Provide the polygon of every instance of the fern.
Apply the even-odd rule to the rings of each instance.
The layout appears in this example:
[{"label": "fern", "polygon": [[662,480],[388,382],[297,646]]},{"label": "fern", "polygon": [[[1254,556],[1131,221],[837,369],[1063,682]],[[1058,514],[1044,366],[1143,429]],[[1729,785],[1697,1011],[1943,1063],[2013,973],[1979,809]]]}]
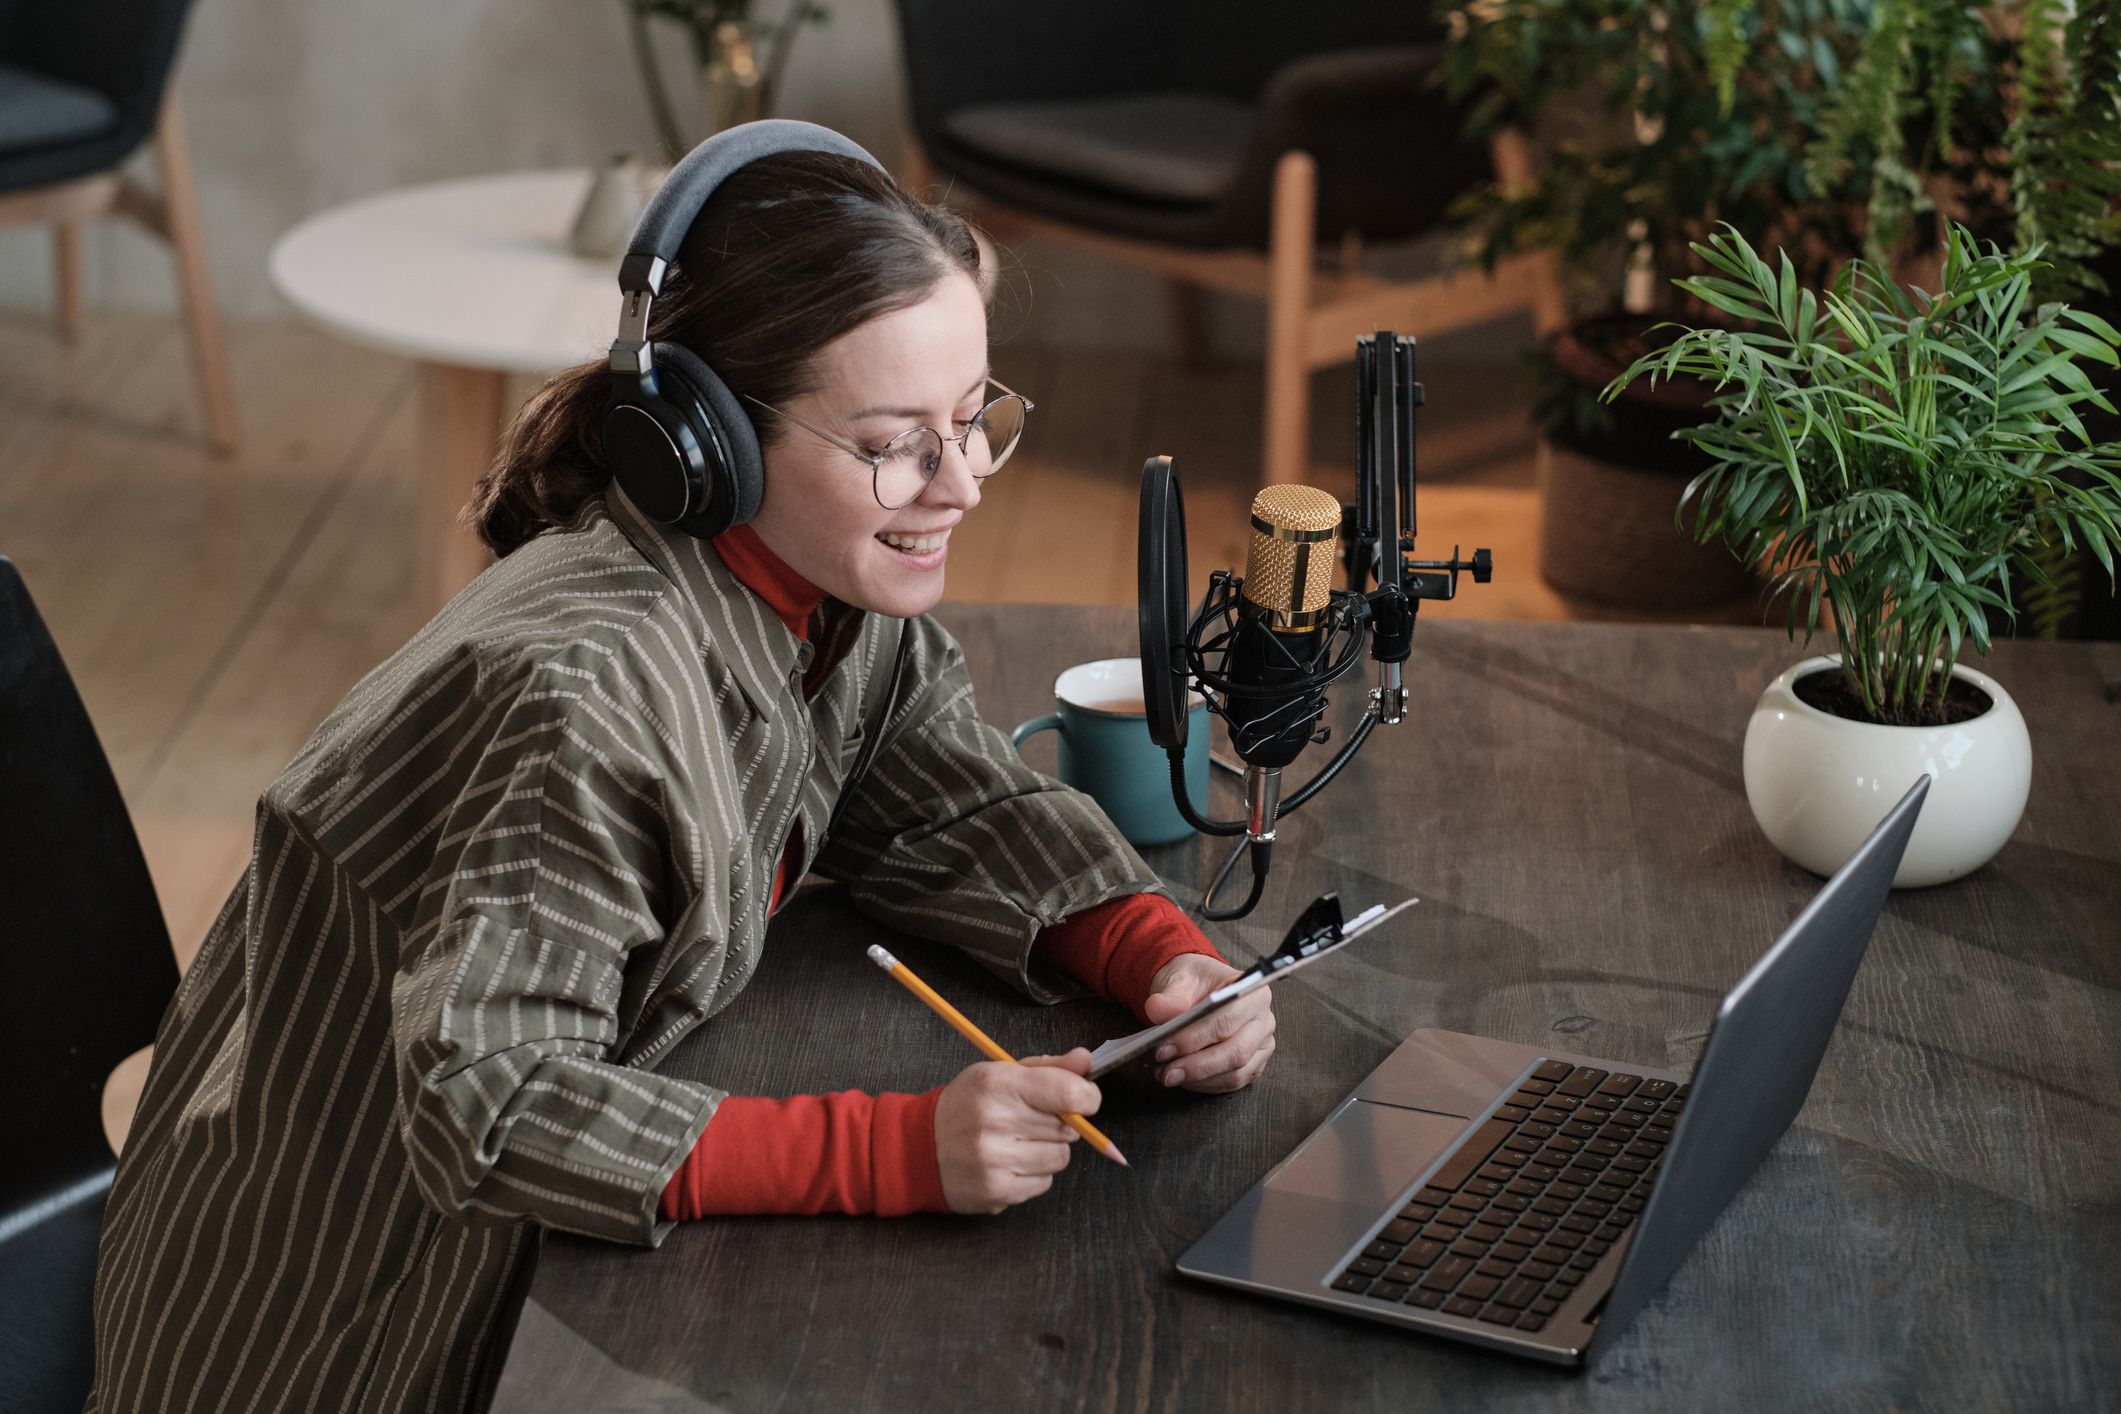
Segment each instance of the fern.
[{"label": "fern", "polygon": [[1720,111],[1728,116],[1735,104],[1737,76],[1745,60],[1747,47],[1743,29],[1743,21],[1749,0],[1704,0],[1702,8],[1703,46],[1710,79],[1714,86]]},{"label": "fern", "polygon": [[2029,557],[2031,570],[2030,583],[2021,595],[2023,616],[2032,637],[2046,641],[2062,638],[2076,614],[2083,592],[2081,563],[2073,549],[2058,539],[2042,543]]},{"label": "fern", "polygon": [[2054,299],[2104,291],[2104,283],[2089,264],[2103,251],[2121,243],[2121,0],[2080,0],[2074,15],[2063,21],[2061,0],[2026,0],[2025,29],[2020,38],[2019,110],[2012,125],[2012,188],[2018,216],[2017,239],[2021,249],[2034,242],[2046,245],[2051,265],[2035,285],[2037,298]]},{"label": "fern", "polygon": [[1922,184],[1906,149],[1904,118],[1917,90],[1913,7],[1921,0],[1874,0],[1869,31],[1845,87],[1824,113],[1819,135],[1806,159],[1814,186],[1830,188],[1849,175],[1864,144],[1869,144],[1871,177],[1864,251],[1874,263],[1888,264],[1922,198]]},{"label": "fern", "polygon": [[[2105,249],[2121,242],[2121,0],[2080,0],[2074,15],[2066,15],[2063,0],[2023,0],[2018,41],[2017,105],[2006,139],[2015,216],[2015,239],[2020,249],[2045,247],[2050,262],[2034,274],[2033,299],[2051,300],[2104,291],[2105,283],[2089,264]],[[2025,605],[2028,627],[2035,638],[2059,638],[2075,615],[2083,593],[2081,566],[2072,550],[2060,542],[2048,542],[2032,556]]]},{"label": "fern", "polygon": [[1979,11],[1962,0],[1929,0],[1915,20],[1914,44],[1928,60],[1927,111],[1932,130],[1929,146],[1937,161],[1950,162],[1956,156],[1960,91],[1979,63],[1984,34]]}]

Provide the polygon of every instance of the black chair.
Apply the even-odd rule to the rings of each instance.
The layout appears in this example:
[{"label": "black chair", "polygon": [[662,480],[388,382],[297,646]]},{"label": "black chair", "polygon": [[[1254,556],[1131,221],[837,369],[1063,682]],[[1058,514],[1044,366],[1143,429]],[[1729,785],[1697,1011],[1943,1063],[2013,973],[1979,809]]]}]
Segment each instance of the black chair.
[{"label": "black chair", "polygon": [[[999,236],[1045,232],[1166,275],[1182,353],[1197,358],[1200,338],[1194,291],[1204,285],[1262,297],[1268,302],[1267,480],[1301,479],[1309,370],[1352,360],[1356,338],[1382,326],[1423,337],[1526,307],[1551,324],[1561,313],[1544,260],[1517,260],[1490,277],[1466,273],[1408,284],[1361,272],[1362,243],[1415,237],[1440,229],[1451,202],[1477,183],[1526,177],[1523,148],[1512,140],[1492,150],[1460,140],[1451,108],[1432,83],[1442,39],[1422,0],[1341,0],[1298,8],[1276,0],[1096,0],[1010,7],[1004,19],[982,0],[898,0],[916,152],[905,179],[919,191],[946,179],[949,197]],[[1329,275],[1316,269],[1320,241],[1340,243],[1340,267]]]},{"label": "black chair", "polygon": [[79,1410],[86,1399],[93,1371],[91,1303],[101,1215],[116,1165],[100,1116],[105,1080],[119,1060],[149,1044],[178,984],[178,971],[155,892],[121,795],[81,701],[13,562],[0,556],[0,968],[0,1111],[7,1129],[0,1162],[0,1410]]},{"label": "black chair", "polygon": [[[112,213],[128,216],[174,248],[211,443],[217,451],[232,451],[238,436],[232,382],[220,323],[213,302],[192,182],[189,150],[170,79],[191,0],[0,0],[0,224],[52,223],[61,337],[75,338],[81,322],[80,229],[83,222]],[[117,169],[152,137],[156,143],[163,180],[160,194],[142,188]]]}]

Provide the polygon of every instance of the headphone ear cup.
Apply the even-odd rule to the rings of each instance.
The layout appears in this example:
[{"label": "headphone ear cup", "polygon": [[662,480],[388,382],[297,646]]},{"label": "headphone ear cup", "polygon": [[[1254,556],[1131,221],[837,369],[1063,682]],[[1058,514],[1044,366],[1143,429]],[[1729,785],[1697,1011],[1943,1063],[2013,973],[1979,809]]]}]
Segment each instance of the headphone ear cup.
[{"label": "headphone ear cup", "polygon": [[710,538],[733,526],[748,523],[758,512],[763,496],[763,466],[756,429],[740,402],[707,363],[681,344],[658,342],[653,351],[654,364],[669,384],[663,391],[664,402],[687,419],[706,459],[706,484],[696,511],[676,525],[692,534]]},{"label": "headphone ear cup", "polygon": [[654,380],[616,377],[600,430],[603,454],[615,482],[646,517],[659,524],[674,524],[708,504],[703,471],[706,457],[697,451],[698,435],[681,408],[693,400],[689,392],[679,390],[676,407],[663,395],[675,381],[664,376]]}]

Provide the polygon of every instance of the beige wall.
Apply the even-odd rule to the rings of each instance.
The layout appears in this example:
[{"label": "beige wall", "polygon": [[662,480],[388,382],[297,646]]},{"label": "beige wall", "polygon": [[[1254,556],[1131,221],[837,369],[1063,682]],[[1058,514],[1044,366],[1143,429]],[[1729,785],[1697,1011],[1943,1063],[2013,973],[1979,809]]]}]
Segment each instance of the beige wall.
[{"label": "beige wall", "polygon": [[[591,164],[619,151],[649,151],[656,141],[628,48],[621,0],[198,0],[177,77],[189,122],[215,281],[223,308],[237,317],[271,317],[288,312],[266,281],[266,256],[276,236],[306,215],[342,201],[408,183],[529,167]],[[802,36],[776,110],[839,128],[894,164],[902,145],[902,80],[896,20],[889,0],[833,0],[831,21]],[[1022,250],[1015,295],[996,322],[996,337],[1059,347],[1156,347],[1162,342],[1162,302],[1153,279],[1061,251]],[[162,249],[131,229],[107,222],[88,233],[86,266],[90,305],[167,308],[174,297],[169,260]],[[0,230],[0,308],[42,309],[50,302],[49,238],[39,229]],[[1220,343],[1235,354],[1259,349],[1258,308],[1217,299],[1209,314]],[[677,34],[669,34],[670,76],[681,103],[691,92]]]}]

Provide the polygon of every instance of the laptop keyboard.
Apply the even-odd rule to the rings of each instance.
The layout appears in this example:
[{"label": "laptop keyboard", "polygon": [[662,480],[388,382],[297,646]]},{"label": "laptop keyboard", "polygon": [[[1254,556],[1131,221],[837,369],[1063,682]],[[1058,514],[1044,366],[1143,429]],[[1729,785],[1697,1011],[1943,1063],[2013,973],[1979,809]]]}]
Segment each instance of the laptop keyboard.
[{"label": "laptop keyboard", "polygon": [[1687,1085],[1548,1060],[1534,1069],[1491,1119],[1479,1126],[1361,1253],[1336,1273],[1331,1288],[1381,1301],[1440,1311],[1522,1330],[1536,1332],[1641,1214],[1689,1089]]}]

